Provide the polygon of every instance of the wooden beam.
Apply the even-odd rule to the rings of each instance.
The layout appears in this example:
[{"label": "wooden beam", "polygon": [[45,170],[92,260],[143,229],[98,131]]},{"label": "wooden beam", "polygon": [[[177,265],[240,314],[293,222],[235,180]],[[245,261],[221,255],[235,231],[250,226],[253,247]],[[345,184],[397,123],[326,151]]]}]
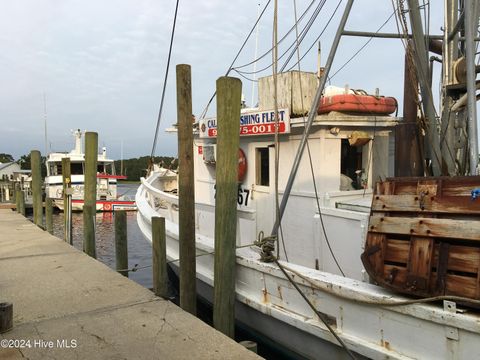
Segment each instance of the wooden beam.
[{"label": "wooden beam", "polygon": [[480,215],[480,199],[472,201],[470,196],[445,196],[441,197],[433,196],[426,196],[422,197],[417,195],[375,195],[372,205],[372,211],[391,212],[415,212],[428,213],[430,212],[443,213],[476,215]]},{"label": "wooden beam", "polygon": [[375,233],[379,233],[400,234],[416,236],[437,237],[466,240],[480,241],[480,221],[457,220],[433,218],[407,218],[371,216],[370,221],[369,231]]}]

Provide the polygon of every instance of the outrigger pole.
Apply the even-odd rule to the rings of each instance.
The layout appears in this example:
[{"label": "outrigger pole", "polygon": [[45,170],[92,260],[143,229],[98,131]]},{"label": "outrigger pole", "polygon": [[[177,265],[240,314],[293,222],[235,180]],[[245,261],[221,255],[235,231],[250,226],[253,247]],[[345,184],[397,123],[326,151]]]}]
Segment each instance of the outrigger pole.
[{"label": "outrigger pole", "polygon": [[317,113],[318,105],[330,71],[341,37],[351,9],[353,4],[354,0],[349,0],[346,5],[345,9],[338,28],[326,63],[324,73],[320,80],[319,86],[316,93],[312,105],[308,114],[308,118],[301,141],[297,150],[296,156],[287,182],[280,206],[278,219],[275,223],[271,233],[272,236],[277,236],[279,228],[293,185],[307,141],[308,136],[310,132],[310,129]]}]

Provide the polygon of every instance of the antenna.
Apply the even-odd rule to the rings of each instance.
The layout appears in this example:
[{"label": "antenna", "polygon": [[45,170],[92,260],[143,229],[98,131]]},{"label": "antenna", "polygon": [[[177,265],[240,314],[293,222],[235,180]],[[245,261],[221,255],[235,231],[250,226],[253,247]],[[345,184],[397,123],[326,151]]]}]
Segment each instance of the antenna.
[{"label": "antenna", "polygon": [[[254,107],[255,102],[255,92],[256,68],[258,48],[259,27],[259,25],[257,22],[256,29],[255,52],[254,52],[253,73],[252,89],[251,106],[252,107]],[[259,18],[260,14],[260,3],[258,3],[257,14],[257,19]]]},{"label": "antenna", "polygon": [[43,95],[44,105],[44,131],[45,149],[45,157],[47,156],[48,152],[48,148],[47,129],[47,115],[46,98],[46,94],[44,91]]}]

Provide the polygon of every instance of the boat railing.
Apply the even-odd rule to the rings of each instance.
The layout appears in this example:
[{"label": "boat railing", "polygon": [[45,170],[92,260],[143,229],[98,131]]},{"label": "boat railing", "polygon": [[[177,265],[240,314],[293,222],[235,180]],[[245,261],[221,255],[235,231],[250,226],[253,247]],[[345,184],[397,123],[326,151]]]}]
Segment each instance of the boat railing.
[{"label": "boat railing", "polygon": [[[144,178],[141,178],[141,182],[145,190],[146,198],[150,206],[154,209],[160,213],[165,215],[169,220],[173,220],[178,219],[178,195],[170,194],[154,187],[151,183]],[[159,178],[155,177],[151,181],[153,182]]]}]

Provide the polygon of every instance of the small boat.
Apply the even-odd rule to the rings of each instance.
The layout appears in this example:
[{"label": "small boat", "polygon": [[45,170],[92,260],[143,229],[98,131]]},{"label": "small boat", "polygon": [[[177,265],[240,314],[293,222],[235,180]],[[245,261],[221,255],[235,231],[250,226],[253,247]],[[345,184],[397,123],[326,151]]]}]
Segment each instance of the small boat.
[{"label": "small boat", "polygon": [[[75,147],[71,152],[67,153],[56,152],[49,154],[46,161],[47,173],[45,180],[45,191],[47,196],[53,199],[55,206],[61,210],[64,208],[63,193],[62,158],[70,158],[71,166],[72,211],[82,211],[84,203],[84,171],[85,155],[82,149],[82,138],[83,134],[79,129],[74,132],[75,140]],[[121,210],[136,210],[135,200],[117,195],[117,181],[125,179],[127,177],[115,174],[114,160],[107,158],[105,146],[98,156],[97,175],[97,193],[96,210],[107,212]]]},{"label": "small boat", "polygon": [[351,90],[347,93],[330,95],[326,94],[320,99],[320,103],[318,109],[318,114],[324,114],[333,111],[352,113],[370,114],[379,115],[388,115],[394,113],[397,109],[397,102],[394,97],[390,97],[371,95],[362,90]]}]

